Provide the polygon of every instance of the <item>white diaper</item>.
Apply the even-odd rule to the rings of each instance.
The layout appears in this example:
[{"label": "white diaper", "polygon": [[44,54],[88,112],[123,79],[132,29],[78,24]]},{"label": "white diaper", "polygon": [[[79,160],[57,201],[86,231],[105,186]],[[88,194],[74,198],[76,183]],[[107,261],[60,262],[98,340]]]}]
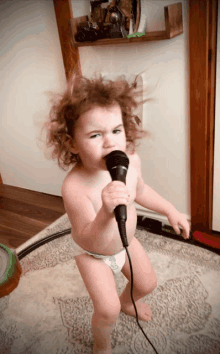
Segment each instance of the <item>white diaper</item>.
[{"label": "white diaper", "polygon": [[82,248],[74,241],[72,237],[74,248],[74,256],[75,256],[86,253],[94,257],[95,258],[100,259],[107,265],[108,265],[115,274],[120,272],[124,265],[126,260],[126,250],[124,249],[117,253],[117,254],[109,256],[98,254],[92,253]]}]

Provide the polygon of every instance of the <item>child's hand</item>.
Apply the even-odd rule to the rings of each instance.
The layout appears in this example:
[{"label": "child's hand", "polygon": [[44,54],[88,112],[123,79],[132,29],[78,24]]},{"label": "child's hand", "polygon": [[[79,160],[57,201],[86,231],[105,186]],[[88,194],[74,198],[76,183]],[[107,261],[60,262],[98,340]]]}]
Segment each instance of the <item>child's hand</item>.
[{"label": "child's hand", "polygon": [[120,204],[127,205],[129,201],[129,194],[127,186],[122,182],[120,181],[111,181],[102,191],[102,198],[103,206],[108,213],[112,214],[116,206]]},{"label": "child's hand", "polygon": [[182,235],[184,239],[188,239],[189,237],[189,233],[190,229],[188,221],[186,219],[185,215],[180,213],[175,209],[176,208],[172,209],[167,216],[169,222],[177,234],[180,234],[180,230],[178,226],[179,225],[182,227],[183,231],[183,235]]}]

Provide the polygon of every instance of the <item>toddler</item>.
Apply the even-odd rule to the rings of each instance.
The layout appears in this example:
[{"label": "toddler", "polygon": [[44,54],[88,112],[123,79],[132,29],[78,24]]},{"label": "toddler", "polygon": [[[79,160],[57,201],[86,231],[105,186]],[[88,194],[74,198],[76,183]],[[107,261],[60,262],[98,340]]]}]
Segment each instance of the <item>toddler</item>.
[{"label": "toddler", "polygon": [[[53,146],[53,158],[58,158],[58,163],[61,168],[72,167],[63,182],[62,193],[65,208],[72,226],[72,238],[78,253],[75,257],[77,266],[93,303],[94,309],[92,320],[92,331],[94,340],[93,353],[106,354],[112,353],[111,344],[111,329],[116,321],[120,311],[135,317],[135,312],[130,295],[130,269],[127,255],[123,247],[114,213],[115,207],[120,204],[127,205],[127,218],[126,227],[128,243],[128,250],[131,258],[134,279],[133,296],[137,309],[139,320],[150,321],[152,314],[149,306],[140,300],[154,290],[157,284],[157,279],[149,259],[142,246],[135,236],[137,218],[134,201],[144,207],[166,216],[176,233],[180,233],[178,225],[182,226],[184,239],[189,238],[189,225],[184,215],[178,212],[173,205],[160,196],[143,181],[141,173],[141,162],[139,157],[135,152],[135,142],[149,133],[137,127],[140,120],[133,113],[133,109],[147,100],[137,103],[136,80],[131,84],[122,78],[115,81],[106,80],[101,76],[97,78],[89,79],[79,76],[72,76],[68,83],[66,91],[53,105],[50,115],[50,120],[47,124],[48,133],[47,138],[47,146]],[[104,157],[114,150],[120,150],[126,153],[129,159],[129,165],[125,183],[118,181],[112,181],[106,166]],[[121,295],[117,294],[114,278],[114,274],[121,271],[128,280],[127,285]]]}]

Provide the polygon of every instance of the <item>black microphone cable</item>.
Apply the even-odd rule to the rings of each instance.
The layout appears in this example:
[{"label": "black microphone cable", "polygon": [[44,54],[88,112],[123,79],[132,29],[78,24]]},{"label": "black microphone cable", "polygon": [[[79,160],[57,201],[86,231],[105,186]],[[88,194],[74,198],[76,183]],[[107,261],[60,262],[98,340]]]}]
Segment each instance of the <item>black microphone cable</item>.
[{"label": "black microphone cable", "polygon": [[[115,216],[118,226],[119,231],[123,246],[125,248],[128,258],[130,267],[131,279],[131,299],[135,310],[137,323],[142,332],[153,348],[156,353],[158,354],[156,349],[150,340],[145,333],[138,320],[138,315],[135,303],[133,297],[133,272],[131,260],[127,247],[129,246],[128,244],[126,232],[126,228],[125,224],[127,219],[127,211],[125,205],[118,205],[114,210]],[[110,173],[113,180],[117,180],[121,181],[125,183],[126,176],[129,163],[129,159],[125,153],[119,150],[116,150],[105,156],[105,160],[107,168]]]},{"label": "black microphone cable", "polygon": [[[153,348],[156,353],[158,354],[157,350],[156,349],[153,344],[147,336],[144,331],[140,324],[138,319],[138,315],[135,303],[133,297],[133,271],[131,259],[127,248],[128,247],[128,243],[127,245],[122,242],[127,254],[129,262],[130,267],[131,279],[131,290],[130,295],[131,293],[131,299],[135,310],[136,316],[136,321],[138,325],[142,332]],[[127,240],[126,233],[125,220],[121,219],[118,223],[119,232],[122,240]]]}]

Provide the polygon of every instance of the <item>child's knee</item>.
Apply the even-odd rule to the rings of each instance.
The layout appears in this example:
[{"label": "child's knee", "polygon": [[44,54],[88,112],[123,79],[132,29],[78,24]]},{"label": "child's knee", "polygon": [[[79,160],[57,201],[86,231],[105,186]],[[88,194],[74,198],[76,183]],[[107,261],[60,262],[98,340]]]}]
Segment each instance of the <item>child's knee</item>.
[{"label": "child's knee", "polygon": [[117,300],[113,302],[113,301],[107,303],[103,303],[101,307],[94,309],[95,311],[94,313],[98,319],[109,325],[111,325],[115,323],[120,313],[121,309],[121,304],[119,298]]},{"label": "child's knee", "polygon": [[154,272],[151,275],[151,277],[147,277],[144,282],[143,280],[141,286],[140,288],[141,293],[142,291],[143,296],[150,294],[157,286],[157,278]]},{"label": "child's knee", "polygon": [[147,293],[151,293],[157,286],[157,278],[155,274],[155,272],[152,276],[152,277],[149,281],[149,283]]}]

